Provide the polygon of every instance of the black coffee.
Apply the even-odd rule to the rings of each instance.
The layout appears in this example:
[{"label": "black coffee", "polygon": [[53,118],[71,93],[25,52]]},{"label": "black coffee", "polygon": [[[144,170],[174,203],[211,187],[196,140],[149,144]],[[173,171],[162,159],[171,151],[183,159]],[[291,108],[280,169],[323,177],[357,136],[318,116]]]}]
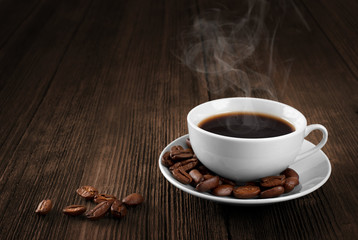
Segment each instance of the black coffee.
[{"label": "black coffee", "polygon": [[284,135],[292,132],[295,130],[294,126],[285,120],[271,115],[259,113],[235,112],[231,112],[212,116],[200,122],[198,126],[203,129],[210,132],[217,134],[231,137],[244,138],[263,138],[274,137]]}]

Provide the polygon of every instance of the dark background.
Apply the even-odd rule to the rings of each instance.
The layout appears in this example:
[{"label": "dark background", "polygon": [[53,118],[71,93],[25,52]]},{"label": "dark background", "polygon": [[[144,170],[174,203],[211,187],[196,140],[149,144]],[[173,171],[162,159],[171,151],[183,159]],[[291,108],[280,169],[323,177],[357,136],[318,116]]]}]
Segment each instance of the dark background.
[{"label": "dark background", "polygon": [[[258,1],[255,9],[264,2],[267,13],[265,17],[266,43],[275,42],[258,48],[246,63],[256,73],[249,79],[259,86],[248,93],[252,96],[276,99],[292,106],[304,113],[310,123],[321,123],[329,130],[329,140],[323,150],[330,160],[332,167],[332,175],[326,184],[316,191],[299,199],[262,207],[239,207],[219,204],[194,197],[175,188],[161,175],[158,165],[159,154],[169,142],[187,133],[186,116],[190,109],[198,104],[215,98],[245,95],[240,87],[222,88],[221,76],[196,73],[181,61],[181,54],[191,41],[198,39],[188,35],[196,17],[204,17],[208,9],[219,8],[222,19],[233,21],[244,16],[248,8],[246,1],[176,1],[50,0],[1,0],[0,5],[0,239],[264,239],[352,239],[358,235],[357,153],[358,109],[358,31],[358,2],[351,0],[339,1]],[[103,192],[111,193],[121,198],[132,192],[142,193],[146,199],[142,205],[130,210],[124,219],[117,220],[107,217],[98,221],[89,221],[83,217],[71,218],[60,213],[64,206],[77,203],[93,206],[76,195],[75,190],[82,185],[93,185]],[[54,208],[46,217],[39,217],[34,212],[39,202],[47,197],[54,201]],[[266,86],[260,86],[259,76],[268,76],[275,95],[268,93]],[[207,61],[209,56],[203,54],[199,60],[205,69],[221,67]],[[307,140],[318,144],[320,133],[312,133]],[[207,50],[203,37],[198,42]]]}]

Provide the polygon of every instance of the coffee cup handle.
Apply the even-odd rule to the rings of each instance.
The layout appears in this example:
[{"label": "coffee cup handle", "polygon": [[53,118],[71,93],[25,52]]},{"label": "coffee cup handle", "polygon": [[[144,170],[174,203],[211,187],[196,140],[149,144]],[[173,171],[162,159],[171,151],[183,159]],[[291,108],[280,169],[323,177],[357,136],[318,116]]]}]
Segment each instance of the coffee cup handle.
[{"label": "coffee cup handle", "polygon": [[307,137],[312,131],[317,130],[321,131],[323,135],[321,140],[319,144],[318,144],[314,147],[302,153],[301,153],[296,157],[295,162],[299,161],[305,158],[321,149],[326,143],[328,139],[328,132],[326,128],[322,125],[318,124],[310,124],[312,125],[308,125],[305,130],[305,137]]}]

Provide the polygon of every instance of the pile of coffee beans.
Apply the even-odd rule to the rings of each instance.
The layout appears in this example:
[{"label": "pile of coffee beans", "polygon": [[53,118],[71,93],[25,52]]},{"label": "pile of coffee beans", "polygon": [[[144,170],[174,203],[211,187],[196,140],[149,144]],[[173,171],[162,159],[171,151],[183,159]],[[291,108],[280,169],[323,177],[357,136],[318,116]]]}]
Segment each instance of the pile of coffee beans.
[{"label": "pile of coffee beans", "polygon": [[198,192],[209,192],[217,196],[233,196],[240,199],[261,198],[270,198],[277,197],[285,193],[291,192],[299,183],[299,174],[289,167],[278,176],[271,176],[265,177],[253,182],[248,182],[241,186],[233,181],[220,176],[212,172],[203,165],[196,156],[191,147],[190,140],[186,139],[187,148],[185,150],[181,145],[171,147],[170,151],[164,153],[161,162],[164,166],[168,167],[175,179],[184,184],[191,184]]},{"label": "pile of coffee beans", "polygon": [[[134,193],[130,194],[121,200],[112,195],[108,194],[99,193],[97,189],[92,186],[82,186],[76,190],[77,194],[87,200],[93,201],[96,205],[95,207],[87,211],[87,207],[83,205],[70,205],[63,208],[62,212],[67,215],[72,216],[79,216],[83,214],[90,220],[96,220],[104,217],[109,211],[114,218],[123,218],[127,213],[127,208],[133,206],[141,204],[144,200],[143,196],[138,193]],[[51,210],[53,205],[51,199],[46,199],[40,202],[35,212],[41,215],[47,215]]]}]

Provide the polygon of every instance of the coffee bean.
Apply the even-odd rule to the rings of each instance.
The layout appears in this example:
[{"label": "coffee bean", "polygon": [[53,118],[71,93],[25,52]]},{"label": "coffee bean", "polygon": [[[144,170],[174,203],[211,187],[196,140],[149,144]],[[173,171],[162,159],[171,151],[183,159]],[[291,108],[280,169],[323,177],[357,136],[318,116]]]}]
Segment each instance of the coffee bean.
[{"label": "coffee bean", "polygon": [[117,199],[117,200],[114,201],[111,207],[111,213],[114,217],[121,218],[125,216],[126,216],[127,212],[127,208],[125,206],[122,202],[123,201],[121,201]]},{"label": "coffee bean", "polygon": [[172,146],[170,150],[170,156],[178,154],[183,150],[185,149],[181,146],[179,145],[175,145],[177,146]]},{"label": "coffee bean", "polygon": [[173,165],[174,163],[170,157],[170,152],[166,152],[166,154],[165,152],[161,159],[161,162],[164,166],[169,167]]},{"label": "coffee bean", "polygon": [[225,177],[220,177],[220,181],[224,184],[226,184],[234,186],[236,185],[236,183],[229,179],[223,178]]},{"label": "coffee bean", "polygon": [[92,209],[87,212],[86,215],[87,218],[92,220],[96,220],[103,217],[109,210],[113,202],[114,201],[104,201],[98,204]]},{"label": "coffee bean", "polygon": [[300,183],[299,182],[298,178],[294,177],[289,177],[288,179],[287,177],[284,185],[284,192],[286,193],[291,192],[294,188],[296,186]]},{"label": "coffee bean", "polygon": [[267,190],[261,192],[260,197],[263,198],[270,198],[277,197],[284,193],[284,187],[282,186],[277,186],[272,188],[271,188]]},{"label": "coffee bean", "polygon": [[89,200],[94,198],[94,196],[98,194],[98,190],[95,188],[91,186],[82,186],[75,191],[82,197]]},{"label": "coffee bean", "polygon": [[[203,176],[204,180],[206,180],[214,177],[214,175],[210,174],[206,174],[204,175]],[[219,178],[219,180],[220,180],[220,179]]]},{"label": "coffee bean", "polygon": [[253,181],[249,182],[248,182],[244,185],[249,186],[259,186],[260,185],[259,182]]},{"label": "coffee bean", "polygon": [[133,206],[141,204],[144,200],[143,196],[141,194],[137,193],[133,193],[125,197],[122,201],[122,202],[128,206]]},{"label": "coffee bean", "polygon": [[175,169],[180,168],[185,171],[188,171],[192,169],[196,166],[197,166],[199,162],[198,163],[198,159],[194,158],[193,158],[179,162],[176,163],[169,168],[170,170],[174,170]]},{"label": "coffee bean", "polygon": [[175,179],[184,184],[190,184],[192,182],[192,178],[191,177],[187,172],[180,168],[177,168],[173,170],[172,173]]},{"label": "coffee bean", "polygon": [[220,185],[212,190],[212,193],[217,196],[227,196],[231,195],[231,194],[233,190],[234,186],[229,184],[224,184],[226,185]]},{"label": "coffee bean", "polygon": [[284,175],[285,175],[286,178],[293,177],[297,177],[295,178],[299,179],[299,177],[298,173],[294,170],[290,168],[288,168],[279,174]]},{"label": "coffee bean", "polygon": [[209,174],[210,173],[209,169],[208,169],[203,165],[198,166],[197,168],[200,172],[201,174],[206,175],[204,174]]},{"label": "coffee bean", "polygon": [[170,156],[174,161],[185,159],[192,158],[194,153],[193,153],[192,149],[188,148],[189,149],[184,149],[183,147],[179,146],[173,146],[170,151]]},{"label": "coffee bean", "polygon": [[234,197],[241,199],[247,199],[257,197],[260,193],[260,187],[256,186],[248,185],[244,185],[246,186],[240,186],[234,189],[233,192]]},{"label": "coffee bean", "polygon": [[42,200],[39,204],[36,210],[34,211],[40,215],[44,215],[48,214],[51,210],[53,205],[51,200],[49,199],[45,199],[47,200]]},{"label": "coffee bean", "polygon": [[93,201],[96,203],[100,203],[104,201],[110,201],[114,202],[112,201],[116,200],[116,197],[112,195],[106,194],[98,194],[94,197]]},{"label": "coffee bean", "polygon": [[73,216],[77,216],[82,214],[88,209],[85,206],[81,205],[71,205],[69,206],[68,206],[63,209],[63,213],[67,215]]},{"label": "coffee bean", "polygon": [[[235,197],[245,199],[250,198],[254,198],[261,195],[262,198],[280,196],[283,188],[285,193],[292,191],[297,184],[298,186],[298,174],[292,169],[288,168],[278,176],[270,176],[262,178],[258,181],[249,182],[244,185],[235,188],[236,184],[234,181],[216,175],[203,165],[200,162],[191,148],[190,139],[186,139],[186,143],[189,148],[185,150],[181,145],[171,147],[170,152],[165,153],[162,158],[162,164],[168,167],[175,179],[184,184],[191,184],[196,187],[196,191],[204,192],[211,191],[212,194],[218,196],[229,196],[231,193]],[[293,179],[294,176],[297,179]]]},{"label": "coffee bean", "polygon": [[217,176],[213,176],[215,177],[210,178],[199,183],[196,187],[197,190],[201,192],[205,192],[215,188],[219,185],[219,177]]},{"label": "coffee bean", "polygon": [[285,181],[285,175],[281,175],[279,176],[270,176],[262,178],[261,179],[260,185],[263,187],[271,187],[280,186],[284,185]]},{"label": "coffee bean", "polygon": [[204,178],[202,174],[201,174],[199,170],[195,169],[192,169],[189,173],[189,174],[192,178],[195,183],[196,184],[197,184],[202,181],[204,180]]}]

